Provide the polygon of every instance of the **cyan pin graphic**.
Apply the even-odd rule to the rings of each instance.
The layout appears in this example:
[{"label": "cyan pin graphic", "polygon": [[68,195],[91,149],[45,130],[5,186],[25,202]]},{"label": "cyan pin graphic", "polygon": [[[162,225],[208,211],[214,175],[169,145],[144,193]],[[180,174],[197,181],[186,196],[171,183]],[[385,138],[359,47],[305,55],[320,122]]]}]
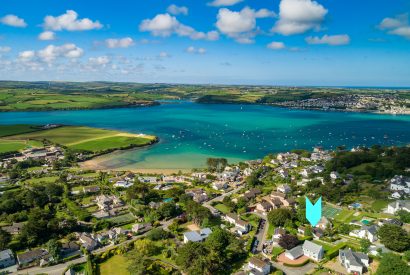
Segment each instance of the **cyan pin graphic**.
[{"label": "cyan pin graphic", "polygon": [[322,215],[322,197],[320,197],[314,205],[311,202],[308,197],[304,197],[306,198],[306,217],[307,219],[313,227],[317,225],[317,224],[320,220]]}]

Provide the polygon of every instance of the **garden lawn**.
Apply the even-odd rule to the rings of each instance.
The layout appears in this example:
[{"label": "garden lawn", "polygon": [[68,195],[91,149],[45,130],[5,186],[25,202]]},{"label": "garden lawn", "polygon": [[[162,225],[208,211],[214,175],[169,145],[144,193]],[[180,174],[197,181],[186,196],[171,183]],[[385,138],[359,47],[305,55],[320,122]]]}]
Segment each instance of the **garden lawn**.
[{"label": "garden lawn", "polygon": [[132,215],[133,214],[128,213],[128,214],[121,215],[114,217],[108,219],[109,221],[114,223],[117,224],[121,224],[130,223],[136,220],[135,219]]},{"label": "garden lawn", "polygon": [[122,255],[115,255],[106,261],[100,264],[99,267],[100,275],[114,275],[112,274],[119,275],[128,275],[130,274],[127,269],[129,263],[126,257]]},{"label": "garden lawn", "polygon": [[224,214],[229,213],[229,211],[228,207],[223,204],[219,204],[215,205],[215,208]]}]

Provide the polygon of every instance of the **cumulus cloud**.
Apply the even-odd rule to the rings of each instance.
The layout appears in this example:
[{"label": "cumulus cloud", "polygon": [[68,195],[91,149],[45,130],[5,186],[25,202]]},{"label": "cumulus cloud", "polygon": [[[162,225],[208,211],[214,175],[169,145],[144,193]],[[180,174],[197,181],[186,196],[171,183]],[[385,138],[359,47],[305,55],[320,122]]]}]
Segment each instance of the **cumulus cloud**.
[{"label": "cumulus cloud", "polygon": [[27,25],[24,19],[18,17],[18,16],[11,14],[5,16],[1,18],[0,17],[0,21],[2,24],[14,27],[19,27],[23,28],[27,26]]},{"label": "cumulus cloud", "polygon": [[244,0],[215,0],[213,1],[208,3],[209,6],[219,7],[224,6],[232,6],[237,4],[243,1]]},{"label": "cumulus cloud", "polygon": [[20,54],[24,53],[31,58],[35,57],[34,56],[38,57],[41,61],[43,61],[47,63],[51,63],[52,62],[58,58],[63,57],[71,59],[75,59],[81,57],[84,53],[83,49],[79,48],[75,44],[69,43],[70,44],[65,44],[61,46],[49,45],[43,49],[36,52],[32,51],[25,51]]},{"label": "cumulus cloud", "polygon": [[268,49],[275,50],[281,50],[286,48],[285,44],[282,42],[274,42],[276,41],[269,43],[267,46]]},{"label": "cumulus cloud", "polygon": [[6,53],[11,51],[11,47],[5,46],[0,46],[0,53]]},{"label": "cumulus cloud", "polygon": [[55,38],[55,33],[51,31],[45,31],[41,33],[40,33],[38,37],[39,40],[49,41],[50,40],[55,40],[56,36]]},{"label": "cumulus cloud", "polygon": [[321,37],[315,36],[317,37],[311,37],[313,36],[308,37],[305,39],[308,44],[315,44],[313,45],[321,44],[325,44],[333,46],[344,45],[346,45],[350,43],[350,39],[349,35],[345,34],[341,35],[325,35]]},{"label": "cumulus cloud", "polygon": [[313,29],[320,29],[321,24],[329,11],[317,2],[312,0],[281,0],[279,8],[279,19],[271,31],[285,35],[301,34]]},{"label": "cumulus cloud", "polygon": [[94,66],[98,66],[105,67],[106,65],[110,63],[110,59],[106,56],[100,56],[98,57],[90,57],[88,60],[89,65]]},{"label": "cumulus cloud", "polygon": [[162,51],[164,52],[160,52],[158,56],[160,58],[167,58],[171,57],[169,53]]},{"label": "cumulus cloud", "polygon": [[188,53],[197,54],[201,54],[201,55],[206,53],[206,49],[204,48],[196,48],[192,46],[191,46],[187,48],[186,51]]},{"label": "cumulus cloud", "polygon": [[66,30],[69,31],[84,31],[88,30],[99,29],[104,26],[98,21],[93,21],[87,18],[79,19],[78,15],[75,11],[71,10],[67,10],[66,13],[56,17],[48,15],[44,19],[43,27],[46,29],[56,31]]},{"label": "cumulus cloud", "polygon": [[18,58],[23,61],[28,61],[34,58],[35,56],[35,51],[27,50],[28,51],[23,51],[19,53]]},{"label": "cumulus cloud", "polygon": [[124,37],[126,38],[116,39],[112,38],[108,39],[105,40],[105,43],[108,48],[127,48],[135,44],[133,39],[129,37]]},{"label": "cumulus cloud", "polygon": [[382,30],[386,30],[388,34],[397,35],[405,38],[410,39],[410,29],[409,18],[408,14],[402,14],[392,18],[386,18],[382,20],[378,27]]},{"label": "cumulus cloud", "polygon": [[167,12],[173,15],[180,15],[180,14],[184,15],[188,15],[188,8],[184,6],[178,6],[174,4],[172,4],[167,8]]},{"label": "cumulus cloud", "polygon": [[197,31],[191,27],[183,24],[178,21],[175,17],[167,13],[163,14],[157,14],[154,18],[150,19],[146,19],[142,21],[139,27],[140,31],[146,31],[150,33],[155,36],[167,37],[173,34],[184,37],[188,37],[195,40],[203,39],[212,41],[219,39],[219,33],[215,31],[211,31],[206,33]]},{"label": "cumulus cloud", "polygon": [[217,20],[216,25],[219,31],[234,39],[238,42],[243,43],[252,43],[255,35],[256,27],[256,19],[261,18],[274,17],[275,15],[274,13],[266,9],[261,9],[257,11],[248,7],[244,7],[240,12],[230,10],[226,8],[220,9],[217,16]]}]

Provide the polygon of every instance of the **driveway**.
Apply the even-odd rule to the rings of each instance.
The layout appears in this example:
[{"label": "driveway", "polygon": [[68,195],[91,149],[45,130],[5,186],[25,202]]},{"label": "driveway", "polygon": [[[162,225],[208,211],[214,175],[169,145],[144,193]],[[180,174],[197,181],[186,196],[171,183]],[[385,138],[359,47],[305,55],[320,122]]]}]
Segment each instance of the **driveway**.
[{"label": "driveway", "polygon": [[301,275],[306,274],[313,270],[316,266],[316,264],[310,262],[304,266],[300,267],[288,267],[276,262],[273,262],[271,261],[272,266],[283,271],[285,275]]}]

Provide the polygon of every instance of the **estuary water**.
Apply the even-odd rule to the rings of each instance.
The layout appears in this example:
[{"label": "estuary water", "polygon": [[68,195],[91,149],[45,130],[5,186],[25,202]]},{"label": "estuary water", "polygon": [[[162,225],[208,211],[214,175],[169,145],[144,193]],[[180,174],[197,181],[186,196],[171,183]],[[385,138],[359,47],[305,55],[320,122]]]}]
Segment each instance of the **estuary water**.
[{"label": "estuary water", "polygon": [[377,144],[388,145],[401,145],[410,143],[410,116],[400,116],[360,113],[300,110],[252,105],[199,104],[182,101],[180,102],[168,102],[155,107],[68,111],[26,112],[0,113],[0,124],[44,124],[53,123],[73,125],[81,125],[156,135],[160,138],[160,143],[150,147],[112,153],[95,159],[87,163],[89,168],[140,170],[185,170],[205,166],[207,157],[224,157],[233,162],[261,158],[269,153],[280,152],[298,148],[310,149],[317,144],[329,149],[342,145],[349,147]]}]

